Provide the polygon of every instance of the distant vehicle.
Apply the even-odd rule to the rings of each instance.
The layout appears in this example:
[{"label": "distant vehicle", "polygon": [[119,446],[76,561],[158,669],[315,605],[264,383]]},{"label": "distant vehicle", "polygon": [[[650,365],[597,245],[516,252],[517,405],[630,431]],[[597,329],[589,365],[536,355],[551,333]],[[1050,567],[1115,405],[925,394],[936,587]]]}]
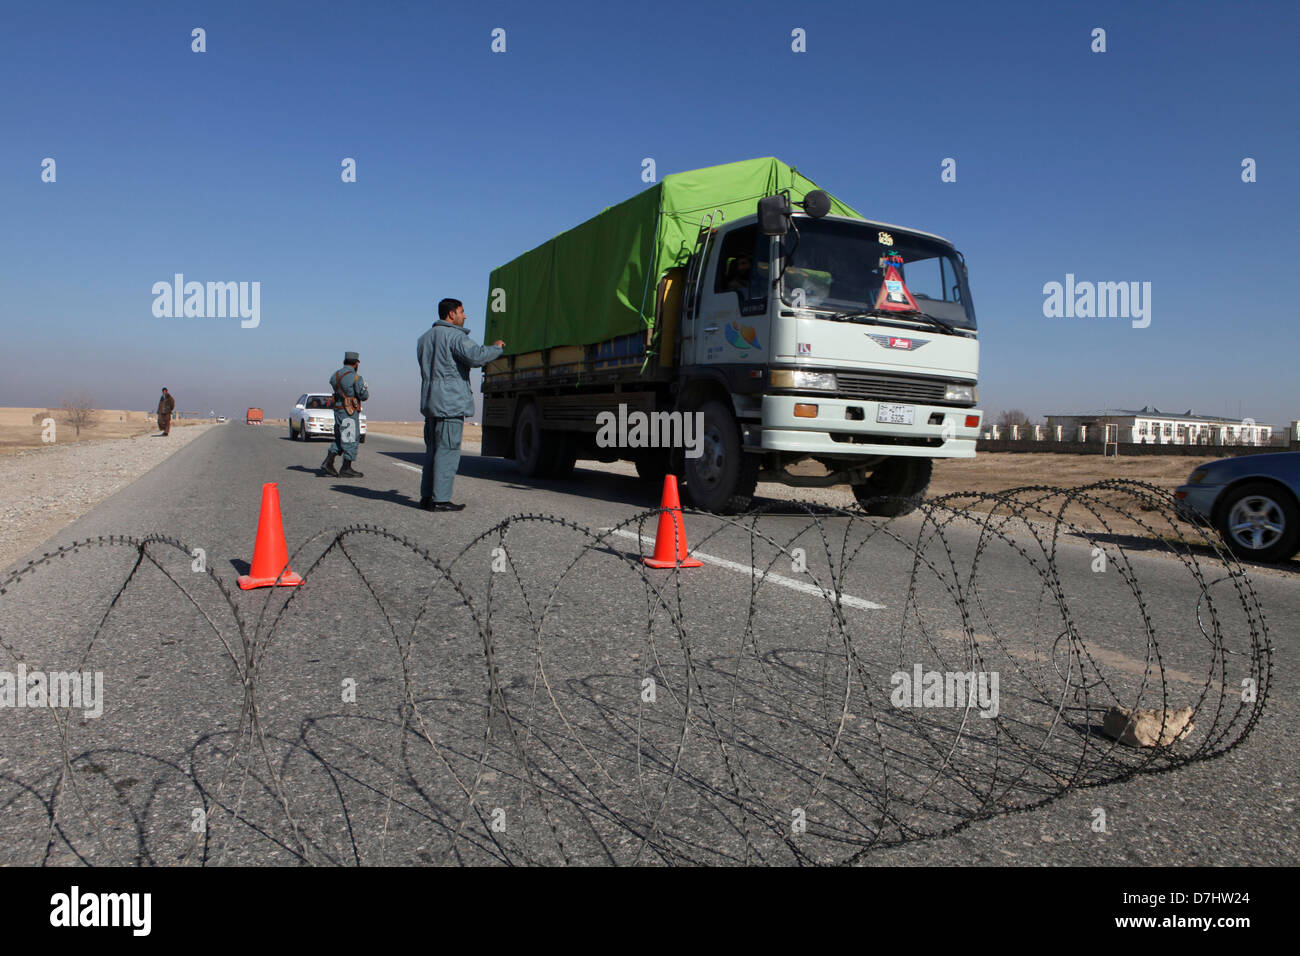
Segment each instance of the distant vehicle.
[{"label": "distant vehicle", "polygon": [[1221,459],[1199,466],[1174,493],[1181,509],[1208,520],[1219,532],[1227,546],[1240,558],[1268,562],[1286,561],[1300,551],[1300,451],[1251,455]]},{"label": "distant vehicle", "polygon": [[[332,399],[331,393],[306,393],[300,396],[289,416],[289,437],[293,440],[310,440],[315,437],[324,437],[333,438],[335,429]],[[360,442],[366,442],[367,418],[363,411],[359,416],[360,426]]]},{"label": "distant vehicle", "polygon": [[216,419],[218,423],[223,423],[227,422],[227,417],[225,416],[220,416]]},{"label": "distant vehicle", "polygon": [[259,408],[249,408],[247,412],[246,424],[255,424],[259,425],[263,423],[263,411]]}]

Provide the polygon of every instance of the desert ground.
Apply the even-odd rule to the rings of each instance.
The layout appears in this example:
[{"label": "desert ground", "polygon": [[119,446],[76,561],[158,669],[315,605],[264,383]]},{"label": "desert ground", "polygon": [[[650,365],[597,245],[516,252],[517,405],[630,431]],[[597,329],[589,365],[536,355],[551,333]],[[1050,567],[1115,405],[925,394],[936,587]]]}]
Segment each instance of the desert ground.
[{"label": "desert ground", "polygon": [[[423,439],[423,422],[391,422],[367,421],[368,430],[380,434]],[[477,443],[481,441],[481,426],[473,423],[467,423],[464,428],[462,441],[466,443]]]},{"label": "desert ground", "polygon": [[[61,409],[33,407],[2,407],[0,411],[0,455],[7,455],[26,449],[37,448],[50,443],[43,440],[45,419],[53,419],[55,424],[55,444],[123,439],[157,432],[156,415],[152,412],[112,409],[95,411],[92,423],[81,427],[79,435],[75,426],[64,422],[65,414]],[[173,416],[172,429],[198,424],[212,423],[211,419],[178,419]]]}]

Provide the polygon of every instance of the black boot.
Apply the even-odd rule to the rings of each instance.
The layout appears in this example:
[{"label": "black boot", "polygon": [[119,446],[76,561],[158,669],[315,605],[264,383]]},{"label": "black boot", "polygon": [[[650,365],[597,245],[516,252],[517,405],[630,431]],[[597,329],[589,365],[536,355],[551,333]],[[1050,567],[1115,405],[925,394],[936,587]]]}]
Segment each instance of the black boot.
[{"label": "black boot", "polygon": [[359,478],[364,477],[363,473],[353,469],[351,461],[345,460],[343,467],[339,470],[338,475],[340,477]]},{"label": "black boot", "polygon": [[336,453],[329,453],[322,464],[321,468],[325,475],[339,477],[340,473],[336,468],[334,463],[336,457]]}]

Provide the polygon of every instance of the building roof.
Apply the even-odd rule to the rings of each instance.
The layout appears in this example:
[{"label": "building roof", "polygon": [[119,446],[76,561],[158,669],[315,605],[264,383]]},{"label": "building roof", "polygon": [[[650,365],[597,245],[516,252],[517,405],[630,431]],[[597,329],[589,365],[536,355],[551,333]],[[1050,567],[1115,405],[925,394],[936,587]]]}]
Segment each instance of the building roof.
[{"label": "building roof", "polygon": [[[1142,417],[1203,422],[1215,422],[1240,426],[1244,420],[1235,418],[1195,413],[1190,409],[1182,413],[1163,412],[1154,406],[1145,406],[1141,409],[1111,409],[1078,413],[1051,414],[1045,417],[1099,418],[1104,417]],[[1253,422],[1257,427],[1273,427],[1267,423]]]}]

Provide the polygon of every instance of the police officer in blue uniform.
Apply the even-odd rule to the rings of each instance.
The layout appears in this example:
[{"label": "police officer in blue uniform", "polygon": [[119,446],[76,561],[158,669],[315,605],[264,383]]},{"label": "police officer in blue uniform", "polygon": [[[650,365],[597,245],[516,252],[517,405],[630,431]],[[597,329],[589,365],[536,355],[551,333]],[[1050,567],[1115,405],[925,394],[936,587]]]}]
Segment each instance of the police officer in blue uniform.
[{"label": "police officer in blue uniform", "polygon": [[[359,360],[358,352],[345,352],[344,365],[330,377],[335,423],[335,436],[328,449],[326,457],[321,467],[324,474],[330,476],[356,478],[364,477],[362,472],[354,470],[352,466],[357,457],[360,432],[360,403],[369,399],[369,393],[363,378],[358,374]],[[335,470],[335,457],[342,454],[344,462],[342,469]],[[348,405],[354,406],[350,411]]]}]

